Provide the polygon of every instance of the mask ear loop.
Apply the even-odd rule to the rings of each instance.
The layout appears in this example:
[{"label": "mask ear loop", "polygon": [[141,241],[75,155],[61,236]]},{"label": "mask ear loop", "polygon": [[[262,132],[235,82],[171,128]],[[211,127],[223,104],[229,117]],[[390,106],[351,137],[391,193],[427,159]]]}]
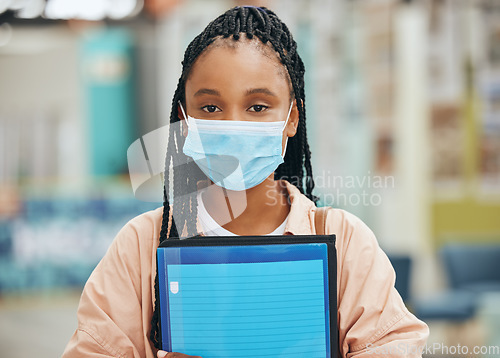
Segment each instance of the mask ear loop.
[{"label": "mask ear loop", "polygon": [[[289,119],[293,105],[293,101],[292,100],[288,113],[287,118],[283,126],[282,131],[282,133],[285,128]],[[285,146],[284,150],[282,154],[282,155],[283,160],[286,153],[286,151],[288,140],[288,136],[286,136],[285,145]]]},{"label": "mask ear loop", "polygon": [[186,123],[189,129],[189,123],[188,118],[180,101],[178,101],[178,103],[180,107]]}]

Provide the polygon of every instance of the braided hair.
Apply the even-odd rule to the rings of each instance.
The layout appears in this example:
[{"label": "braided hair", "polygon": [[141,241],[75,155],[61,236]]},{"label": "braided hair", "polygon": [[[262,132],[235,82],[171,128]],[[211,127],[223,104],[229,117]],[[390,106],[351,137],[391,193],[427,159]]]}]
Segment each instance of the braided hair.
[{"label": "braided hair", "polygon": [[[291,93],[295,98],[299,114],[298,128],[295,136],[289,138],[284,162],[275,170],[274,179],[285,179],[297,187],[299,191],[315,202],[319,199],[312,194],[314,183],[311,164],[311,155],[306,133],[305,97],[304,84],[304,65],[297,51],[297,45],[288,28],[273,11],[263,7],[245,6],[238,6],[229,10],[212,21],[187,47],[182,63],[182,73],[173,97],[170,118],[170,123],[179,122],[177,107],[179,102],[185,103],[185,84],[194,63],[205,50],[216,41],[224,41],[235,44],[243,34],[250,40],[257,38],[264,45],[274,49],[287,72],[287,78],[291,86]],[[196,194],[196,183],[201,179],[206,178],[193,161],[189,162],[183,158],[182,148],[184,140],[179,126],[170,125],[170,129],[165,162],[163,215],[159,241],[161,242],[170,237],[179,237],[179,231],[187,230],[188,236],[196,235],[196,219],[197,215]],[[159,299],[158,276],[156,272],[155,287],[155,305],[151,323],[150,338],[155,347],[159,349],[159,312],[158,305]],[[170,184],[169,167],[173,165],[173,184],[172,191],[175,199],[171,204],[168,197]]]}]

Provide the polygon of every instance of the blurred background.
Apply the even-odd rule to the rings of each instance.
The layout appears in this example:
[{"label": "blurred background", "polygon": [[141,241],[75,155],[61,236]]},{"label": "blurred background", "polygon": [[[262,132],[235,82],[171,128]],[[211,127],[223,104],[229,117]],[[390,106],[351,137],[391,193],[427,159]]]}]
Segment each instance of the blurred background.
[{"label": "blurred background", "polygon": [[0,0],[0,357],[9,358],[36,356],[40,358],[60,356],[76,325],[76,308],[84,283],[120,228],[132,217],[162,204],[135,199],[128,173],[127,150],[138,138],[167,124],[185,46],[214,18],[232,6],[246,4],[271,7],[292,30],[306,67],[307,122],[316,186],[322,204],[349,210],[363,219],[372,229],[397,271],[396,285],[410,310],[430,325],[431,333],[425,357],[500,357],[500,0],[273,0],[263,1],[197,0]]}]

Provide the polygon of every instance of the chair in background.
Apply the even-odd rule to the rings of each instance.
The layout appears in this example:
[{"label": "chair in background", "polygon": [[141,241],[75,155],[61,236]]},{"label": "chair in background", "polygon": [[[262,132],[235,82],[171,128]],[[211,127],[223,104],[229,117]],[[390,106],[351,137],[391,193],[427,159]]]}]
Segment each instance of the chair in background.
[{"label": "chair in background", "polygon": [[417,317],[430,324],[439,322],[443,324],[445,339],[448,346],[459,344],[470,347],[487,344],[488,335],[493,337],[498,336],[499,332],[487,332],[488,328],[481,318],[483,299],[490,292],[500,292],[500,244],[495,245],[489,244],[463,244],[455,243],[444,246],[439,253],[449,286],[447,290],[422,300],[414,301],[414,312]]},{"label": "chair in background", "polygon": [[406,305],[411,305],[410,286],[411,263],[411,258],[406,255],[396,255],[388,254],[388,257],[394,269],[396,274],[396,278],[395,287],[399,293]]},{"label": "chair in background", "polygon": [[500,245],[462,244],[445,245],[440,252],[443,265],[449,284],[449,290],[429,298],[415,302],[414,308],[417,316],[423,320],[440,320],[463,321],[470,319],[475,315],[481,294],[488,292],[500,291]]},{"label": "chair in background", "polygon": [[442,256],[448,277],[450,286],[452,290],[462,290],[480,294],[485,292],[500,291],[500,244],[495,245],[491,244],[486,245],[470,244],[455,244],[446,246],[442,249]]}]

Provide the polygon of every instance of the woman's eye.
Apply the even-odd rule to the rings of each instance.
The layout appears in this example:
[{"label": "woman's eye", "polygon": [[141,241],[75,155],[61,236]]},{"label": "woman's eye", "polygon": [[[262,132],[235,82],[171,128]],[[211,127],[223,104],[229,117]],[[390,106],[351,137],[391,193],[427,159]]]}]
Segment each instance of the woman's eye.
[{"label": "woman's eye", "polygon": [[267,106],[263,105],[255,105],[251,106],[249,110],[253,112],[260,112],[268,108]]},{"label": "woman's eye", "polygon": [[218,106],[212,105],[207,105],[201,108],[206,112],[213,113],[219,110],[217,107]]}]

